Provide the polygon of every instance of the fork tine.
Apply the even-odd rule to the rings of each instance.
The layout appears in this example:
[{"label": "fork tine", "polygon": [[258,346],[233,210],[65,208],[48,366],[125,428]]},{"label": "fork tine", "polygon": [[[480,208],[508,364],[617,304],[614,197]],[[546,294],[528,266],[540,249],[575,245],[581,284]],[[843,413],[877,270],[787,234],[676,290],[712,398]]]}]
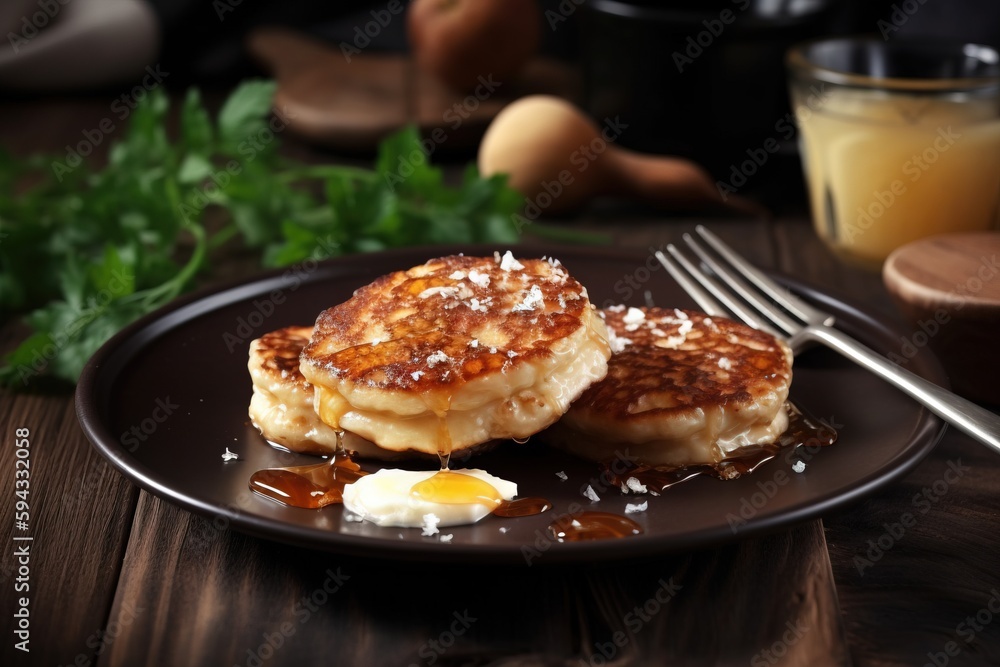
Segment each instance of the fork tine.
[{"label": "fork tine", "polygon": [[708,314],[729,317],[733,315],[752,327],[765,331],[779,338],[786,338],[786,335],[776,330],[763,318],[747,310],[743,304],[733,297],[715,281],[690,262],[673,244],[668,244],[667,249],[674,259],[686,272],[690,276],[714,297],[717,307],[720,302],[725,308],[717,308],[716,312],[712,312]]},{"label": "fork tine", "polygon": [[747,279],[763,291],[772,299],[801,320],[814,324],[822,323],[832,327],[834,321],[833,316],[809,305],[780,286],[758,269],[747,262],[712,232],[703,226],[698,224],[696,231],[709,245],[732,265]]},{"label": "fork tine", "polygon": [[687,294],[692,297],[708,315],[725,317],[729,314],[724,307],[699,284],[691,278],[671,259],[665,256],[661,251],[657,250],[655,256]]},{"label": "fork tine", "polygon": [[756,291],[727,268],[723,266],[704,250],[696,240],[687,233],[682,236],[689,246],[710,269],[751,306],[757,311],[785,331],[788,336],[793,335],[804,326],[788,317],[781,309],[761,298],[760,293]]}]

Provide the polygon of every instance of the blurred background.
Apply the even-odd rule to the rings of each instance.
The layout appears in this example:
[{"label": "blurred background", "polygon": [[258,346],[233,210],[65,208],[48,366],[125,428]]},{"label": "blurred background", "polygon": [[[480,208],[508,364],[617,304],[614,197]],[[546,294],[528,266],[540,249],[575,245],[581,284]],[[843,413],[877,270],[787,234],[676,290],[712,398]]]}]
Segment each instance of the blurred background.
[{"label": "blurred background", "polygon": [[[1000,45],[1000,3],[984,0],[540,0],[541,36],[531,56],[548,64],[529,75],[523,67],[515,76],[531,79],[524,86],[507,86],[507,98],[526,92],[551,92],[570,99],[598,121],[618,116],[627,127],[616,143],[644,152],[685,156],[701,163],[717,180],[739,182],[738,165],[754,156],[774,162],[739,188],[777,211],[804,206],[804,190],[788,187],[801,181],[783,57],[791,43],[835,34],[874,33],[886,38],[954,38],[993,45]],[[398,0],[345,0],[337,3],[174,0],[8,0],[0,11],[0,25],[7,36],[0,57],[0,95],[7,100],[29,96],[119,94],[123,85],[142,77],[153,62],[165,74],[162,86],[178,92],[193,84],[207,91],[229,89],[242,78],[267,75],[291,48],[281,41],[253,49],[256,31],[288,28],[293,39],[316,39],[344,61],[407,53],[412,44],[402,12],[411,4]],[[462,128],[463,139],[444,145],[434,161],[467,161],[494,110]],[[366,154],[375,148],[360,129],[355,141],[318,141],[335,152]],[[318,57],[307,49],[281,66],[301,68]],[[390,75],[381,69],[364,75],[373,79]],[[350,95],[354,82],[335,94]],[[517,14],[519,3],[512,3],[507,14]],[[314,144],[318,136],[299,135]]]}]

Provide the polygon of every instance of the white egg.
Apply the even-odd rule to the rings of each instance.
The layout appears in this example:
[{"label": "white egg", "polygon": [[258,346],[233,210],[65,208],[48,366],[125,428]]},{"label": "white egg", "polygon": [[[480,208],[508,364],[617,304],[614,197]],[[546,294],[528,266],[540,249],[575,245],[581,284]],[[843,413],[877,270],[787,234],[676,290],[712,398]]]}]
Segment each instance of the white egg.
[{"label": "white egg", "polygon": [[[440,527],[471,524],[490,514],[493,508],[480,503],[456,504],[432,502],[412,495],[411,490],[414,485],[435,475],[437,471],[409,471],[397,469],[383,469],[373,474],[365,476],[344,488],[343,503],[346,510],[380,526],[407,527],[420,527],[425,525],[424,517],[433,513],[439,520],[436,524]],[[451,471],[475,477],[493,486],[505,500],[512,500],[517,494],[517,485],[478,469],[464,469]]]}]

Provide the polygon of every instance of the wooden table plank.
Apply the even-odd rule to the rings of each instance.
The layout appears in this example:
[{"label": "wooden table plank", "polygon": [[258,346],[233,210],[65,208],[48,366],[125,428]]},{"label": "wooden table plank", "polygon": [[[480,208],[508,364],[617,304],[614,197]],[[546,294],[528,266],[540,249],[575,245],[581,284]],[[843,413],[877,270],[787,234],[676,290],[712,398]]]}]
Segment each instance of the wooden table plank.
[{"label": "wooden table plank", "polygon": [[[932,657],[956,665],[1000,665],[1000,617],[990,611],[995,620],[978,631],[969,623],[959,631],[959,624],[991,603],[1000,613],[1000,573],[997,568],[1000,524],[1000,458],[995,453],[951,429],[931,455],[903,480],[873,495],[851,509],[826,518],[827,537],[849,641],[857,666],[934,664]],[[810,227],[784,221],[776,225],[775,232],[781,270],[817,284],[821,288],[846,293],[869,310],[907,330],[897,314],[877,272],[861,272],[847,268],[826,249],[803,253],[800,248],[817,245]],[[951,640],[961,653],[949,656],[944,649]],[[950,464],[970,466],[959,478]],[[913,526],[901,526],[904,515],[913,516]],[[946,475],[957,483],[947,485]],[[929,488],[930,497],[920,495]]]},{"label": "wooden table plank", "polygon": [[[15,650],[11,632],[5,632],[0,651],[0,664],[70,664],[80,656],[91,661],[100,646],[117,581],[138,491],[108,465],[84,437],[77,420],[70,395],[15,394],[0,389],[0,422],[4,446],[0,464],[0,474],[5,490],[0,501],[4,521],[0,527],[0,535],[7,546],[0,567],[0,586],[5,628],[12,625],[16,599],[28,594],[31,625],[30,656]],[[29,530],[22,531],[14,529],[14,482],[15,474],[14,435],[17,428],[29,428],[30,453]],[[13,542],[13,536],[31,535],[28,592],[17,592],[14,588],[18,575],[13,553],[20,542]],[[0,350],[9,350],[18,327],[8,326],[0,330]]]},{"label": "wooden table plank", "polygon": [[788,531],[711,550],[649,562],[580,568],[436,567],[350,558],[273,543],[222,529],[143,492],[111,619],[132,618],[130,627],[98,662],[103,666],[142,664],[148,655],[156,655],[160,665],[239,664],[298,665],[324,655],[341,665],[432,664],[480,664],[504,660],[542,664],[573,664],[610,658],[623,664],[680,659],[695,665],[747,663],[780,654],[789,665],[848,664],[821,522],[811,522]]}]

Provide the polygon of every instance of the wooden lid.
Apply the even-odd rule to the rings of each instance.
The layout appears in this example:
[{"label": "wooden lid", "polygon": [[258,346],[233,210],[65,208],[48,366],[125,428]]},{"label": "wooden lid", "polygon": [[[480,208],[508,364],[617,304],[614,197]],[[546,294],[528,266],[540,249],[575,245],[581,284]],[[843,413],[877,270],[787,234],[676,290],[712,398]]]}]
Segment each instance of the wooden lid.
[{"label": "wooden lid", "polygon": [[961,303],[963,316],[995,316],[1000,314],[1000,232],[973,232],[938,235],[914,241],[895,250],[887,259],[883,268],[883,277],[886,287],[901,301],[925,309],[932,309],[943,306],[952,308]]}]

